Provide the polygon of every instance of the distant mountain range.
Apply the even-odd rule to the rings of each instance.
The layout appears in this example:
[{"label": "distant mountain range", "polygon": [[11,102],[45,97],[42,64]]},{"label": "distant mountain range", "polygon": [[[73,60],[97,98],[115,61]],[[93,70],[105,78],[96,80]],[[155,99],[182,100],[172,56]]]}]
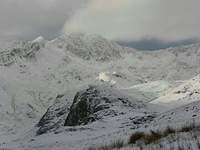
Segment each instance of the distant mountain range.
[{"label": "distant mountain range", "polygon": [[142,39],[144,40],[136,41],[123,42],[121,41],[122,42],[119,41],[118,43],[123,46],[126,46],[141,50],[155,50],[164,49],[172,47],[177,47],[179,46],[192,44],[199,43],[199,40],[197,39],[192,39],[176,42],[165,42],[160,40],[154,39]]}]

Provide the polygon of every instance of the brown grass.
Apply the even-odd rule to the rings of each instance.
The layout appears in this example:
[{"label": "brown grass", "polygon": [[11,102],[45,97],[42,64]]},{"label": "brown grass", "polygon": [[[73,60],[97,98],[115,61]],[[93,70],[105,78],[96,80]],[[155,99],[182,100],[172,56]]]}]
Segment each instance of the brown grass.
[{"label": "brown grass", "polygon": [[[200,131],[200,125],[199,125],[194,122],[190,122],[192,123],[187,123],[183,126],[179,128],[175,129],[169,126],[165,128],[166,129],[162,131],[158,130],[151,130],[147,133],[140,131],[138,131],[132,134],[129,139],[127,144],[136,144],[142,150],[143,148],[143,146],[150,144],[157,143],[162,139],[170,136],[171,137],[172,137],[179,133],[188,132],[193,132]],[[93,146],[88,149],[89,150],[108,150],[119,149],[125,146],[126,145],[123,140],[118,140],[108,145],[100,146],[101,147]],[[200,148],[200,143],[197,136],[195,134],[194,138],[196,142],[198,148]],[[180,146],[179,144],[178,149],[182,150],[183,148],[181,144]]]},{"label": "brown grass", "polygon": [[187,124],[178,129],[174,129],[174,128],[168,126],[165,130],[161,132],[161,131],[158,130],[156,131],[151,130],[150,133],[141,132],[137,132],[131,135],[128,142],[130,144],[135,144],[140,141],[144,142],[144,144],[149,144],[158,142],[159,140],[166,137],[170,135],[173,135],[177,133],[184,132],[196,131],[200,131],[200,126],[195,124],[195,122],[191,122],[193,123],[185,123]]},{"label": "brown grass", "polygon": [[117,140],[112,143],[108,145],[104,145],[99,147],[95,146],[92,146],[87,149],[90,150],[108,150],[119,149],[123,147],[124,147],[125,144],[123,140]]}]

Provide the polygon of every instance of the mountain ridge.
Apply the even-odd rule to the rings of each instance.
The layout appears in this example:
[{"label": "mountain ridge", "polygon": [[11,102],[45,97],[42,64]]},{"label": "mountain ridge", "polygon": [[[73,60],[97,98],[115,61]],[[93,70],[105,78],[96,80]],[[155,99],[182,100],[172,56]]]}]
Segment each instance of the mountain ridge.
[{"label": "mountain ridge", "polygon": [[[163,124],[164,115],[168,118],[175,108],[162,103],[158,100],[168,95],[179,95],[186,100],[182,103],[174,105],[180,111],[172,117],[181,116],[181,111],[185,110],[186,104],[191,105],[191,110],[199,98],[197,91],[199,86],[200,62],[200,44],[196,44],[182,47],[172,48],[155,51],[141,51],[121,46],[96,35],[73,34],[62,36],[50,41],[40,37],[32,41],[18,42],[17,46],[10,46],[6,51],[13,62],[3,58],[5,65],[0,65],[0,105],[5,111],[0,111],[0,117],[3,122],[0,127],[0,136],[6,144],[0,143],[11,149],[36,149],[40,150],[42,145],[45,150],[54,148],[60,150],[67,147],[73,150],[74,144],[77,149],[82,149],[88,147],[94,143],[101,143],[105,140],[111,141],[117,135],[121,135],[122,138],[126,138],[133,131],[148,128],[155,124]],[[98,86],[104,89],[105,85],[109,87],[107,91],[112,89],[118,91],[117,93],[128,97],[128,101],[132,103],[139,102],[144,103],[146,107],[135,110],[131,110],[116,103],[109,104],[110,108],[116,109],[119,114],[112,116],[107,116],[86,125],[82,125],[75,127],[68,127],[60,126],[52,133],[48,125],[49,121],[47,116],[47,133],[36,137],[38,128],[35,126],[46,112],[50,119],[50,124],[55,121],[60,119],[58,114],[56,119],[57,112],[64,109],[66,111],[62,119],[66,119],[67,114],[77,92],[88,88],[88,84]],[[68,102],[54,103],[63,95],[63,100]],[[191,117],[194,112],[190,110],[187,119],[192,119]],[[185,92],[184,87],[189,84],[189,87]],[[172,96],[179,103],[179,98]],[[193,101],[189,101],[190,97],[194,97]],[[60,137],[56,144],[55,138]],[[93,101],[92,93],[89,98]],[[57,147],[50,147],[53,145],[57,145]],[[184,91],[187,95],[182,95]],[[87,135],[92,135],[92,137],[86,136]],[[108,92],[110,96],[113,94]],[[103,94],[101,96],[107,98]],[[166,121],[170,123],[170,119]],[[6,132],[9,135],[5,136]],[[5,54],[7,59],[7,53]],[[30,132],[24,133],[26,131]]]}]

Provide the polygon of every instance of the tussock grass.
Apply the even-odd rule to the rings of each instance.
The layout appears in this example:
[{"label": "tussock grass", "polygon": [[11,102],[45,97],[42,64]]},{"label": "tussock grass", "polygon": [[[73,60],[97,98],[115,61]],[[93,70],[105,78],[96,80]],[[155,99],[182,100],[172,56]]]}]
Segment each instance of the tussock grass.
[{"label": "tussock grass", "polygon": [[195,130],[200,130],[200,126],[196,124],[195,124],[194,120],[193,122],[187,123],[179,129],[178,128],[178,132],[189,132]]},{"label": "tussock grass", "polygon": [[194,121],[191,123],[187,123],[183,126],[178,129],[175,129],[169,126],[164,130],[162,131],[157,130],[157,131],[150,130],[150,132],[149,133],[141,132],[137,132],[131,135],[129,139],[128,144],[136,144],[138,142],[142,142],[147,145],[150,144],[155,143],[162,139],[163,138],[167,137],[171,135],[175,135],[175,134],[183,132],[200,131],[200,125],[196,125]]},{"label": "tussock grass", "polygon": [[[194,120],[193,122],[187,123],[181,127],[177,128],[173,128],[169,126],[167,127],[163,130],[162,131],[158,130],[151,130],[148,132],[138,131],[132,134],[129,139],[127,143],[122,140],[118,140],[113,142],[110,144],[98,147],[97,146],[93,146],[88,149],[89,150],[107,150],[120,149],[126,146],[134,145],[138,148],[142,150],[143,149],[145,145],[153,144],[157,144],[161,146],[159,147],[163,147],[166,145],[159,144],[160,140],[161,140],[168,137],[173,138],[175,141],[176,139],[178,143],[178,145],[177,149],[181,150],[185,150],[185,147],[181,144],[179,142],[180,142],[179,139],[177,139],[177,135],[181,133],[190,133],[190,135],[197,132],[200,132],[200,125],[195,123]],[[199,135],[194,134],[193,137],[194,143],[196,143],[197,148],[199,148],[200,150],[200,142],[198,136]]]},{"label": "tussock grass", "polygon": [[123,140],[117,140],[108,145],[104,145],[99,147],[95,146],[92,146],[87,149],[89,150],[108,150],[119,149],[123,147],[124,147],[125,144]]},{"label": "tussock grass", "polygon": [[138,132],[135,133],[131,135],[130,140],[129,138],[128,144],[135,144],[139,141],[141,141],[145,143],[145,144],[149,144],[157,141],[163,137],[164,135],[164,134],[158,131],[155,131],[151,130],[150,133]]},{"label": "tussock grass", "polygon": [[145,133],[143,132],[137,132],[131,135],[129,140],[128,143],[129,144],[135,144],[136,142],[137,141],[142,139],[145,135]]},{"label": "tussock grass", "polygon": [[168,126],[163,132],[163,135],[167,136],[167,135],[171,134],[175,134],[176,132],[176,130],[171,127]]}]

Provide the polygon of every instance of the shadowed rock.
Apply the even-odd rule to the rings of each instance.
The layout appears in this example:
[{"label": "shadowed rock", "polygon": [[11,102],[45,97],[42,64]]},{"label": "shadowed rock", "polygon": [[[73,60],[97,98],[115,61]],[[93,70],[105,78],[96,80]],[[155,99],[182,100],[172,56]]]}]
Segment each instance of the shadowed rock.
[{"label": "shadowed rock", "polygon": [[135,105],[130,102],[127,97],[120,96],[109,88],[103,87],[92,86],[87,89],[77,93],[75,97],[69,113],[65,122],[65,126],[71,126],[84,125],[97,120],[101,119],[106,116],[115,116],[119,114],[120,109],[117,109],[117,107],[124,107],[122,106],[129,107],[137,107],[142,103],[135,104]]},{"label": "shadowed rock", "polygon": [[68,103],[66,99],[62,99],[64,95],[58,95],[56,101],[53,105],[49,107],[47,111],[40,120],[36,127],[40,127],[39,128],[37,131],[37,135],[40,135],[57,129],[64,125],[64,121],[69,110]]}]

